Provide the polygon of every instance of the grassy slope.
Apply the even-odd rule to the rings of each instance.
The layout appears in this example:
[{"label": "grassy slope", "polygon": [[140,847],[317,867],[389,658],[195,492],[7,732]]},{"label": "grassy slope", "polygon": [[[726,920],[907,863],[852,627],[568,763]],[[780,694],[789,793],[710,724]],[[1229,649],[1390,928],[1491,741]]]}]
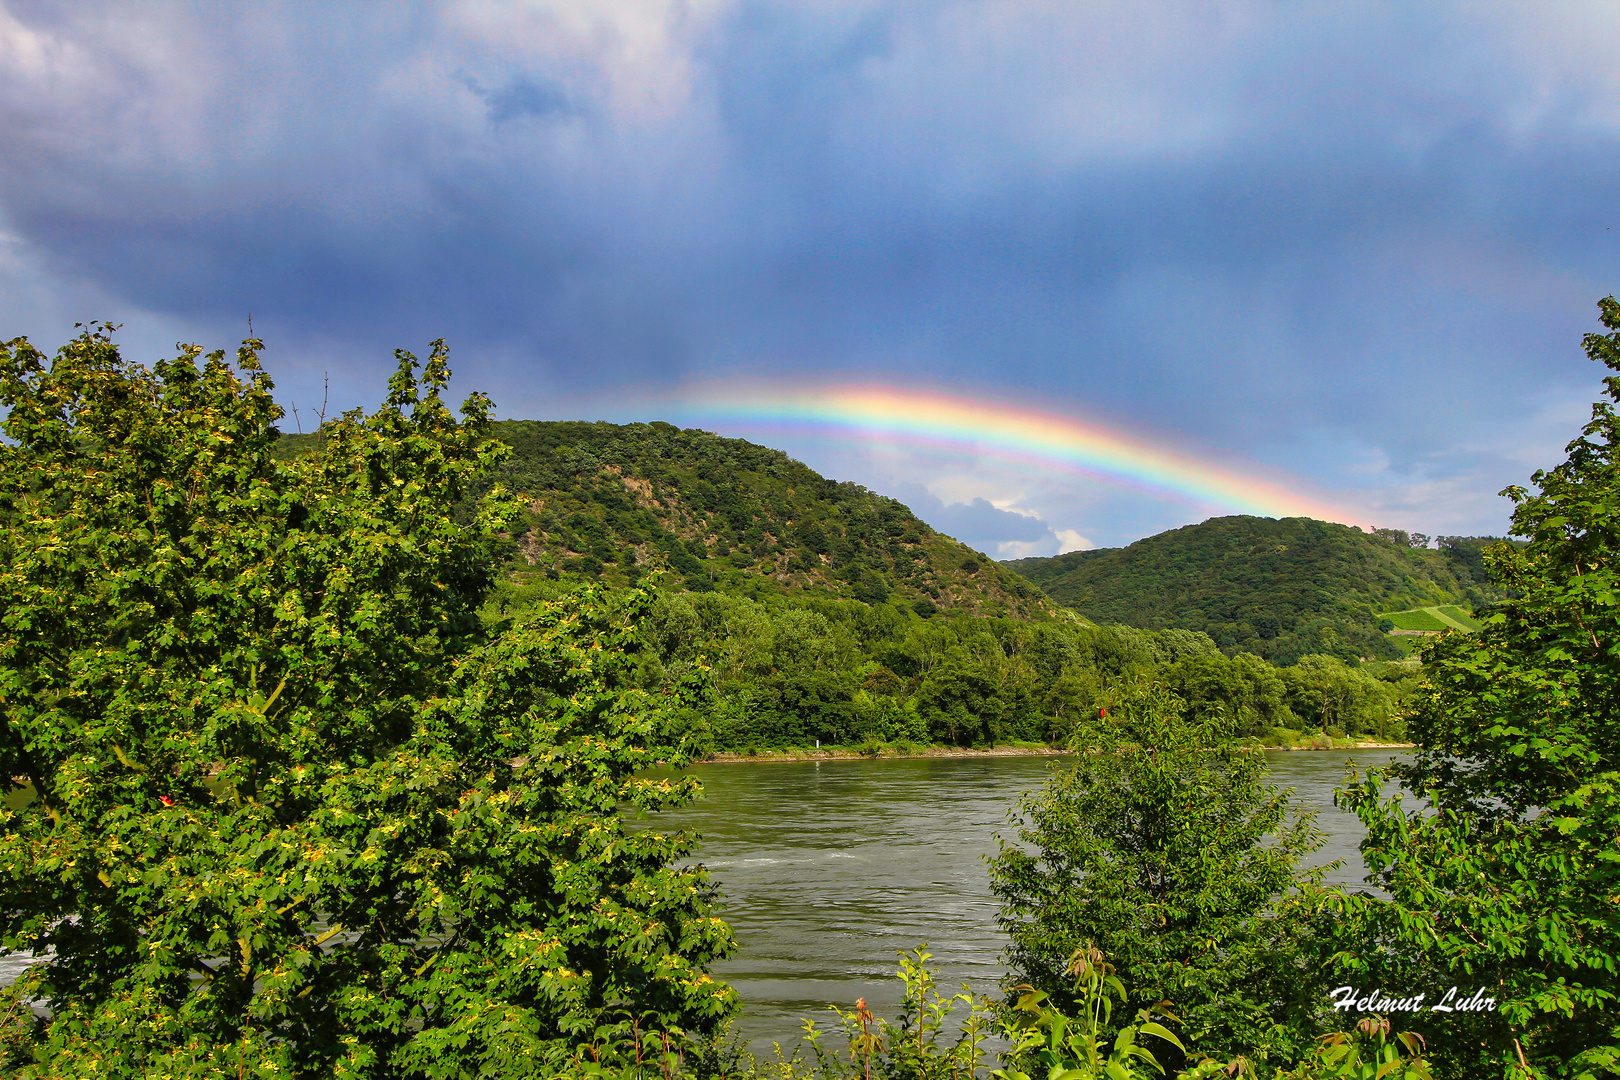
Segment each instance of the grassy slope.
[{"label": "grassy slope", "polygon": [[1434,608],[1434,613],[1444,621],[1448,622],[1454,628],[1469,632],[1474,632],[1481,629],[1481,624],[1474,618],[1470,608],[1462,605],[1445,605]]},{"label": "grassy slope", "polygon": [[1181,627],[1208,632],[1227,651],[1247,650],[1285,664],[1306,653],[1319,652],[1342,656],[1393,657],[1402,651],[1376,628],[1381,612],[1462,604],[1465,608],[1489,599],[1467,563],[1443,551],[1401,548],[1347,526],[1301,518],[1277,519],[1239,516],[1214,519],[1147,538],[1124,548],[1071,553],[1053,558],[1016,560],[1006,564],[1042,586],[1054,599],[1097,621],[1150,628]]},{"label": "grassy slope", "polygon": [[1386,618],[1395,624],[1397,629],[1406,630],[1436,632],[1453,629],[1471,632],[1479,629],[1479,623],[1472,617],[1467,609],[1459,605],[1435,605],[1420,608],[1380,613],[1379,618]]},{"label": "grassy slope", "polygon": [[[498,481],[524,496],[529,512],[516,540],[515,566],[518,579],[576,574],[622,586],[654,568],[670,574],[674,583],[696,591],[718,590],[762,599],[771,595],[844,598],[897,606],[909,612],[994,615],[1027,618],[1071,617],[1022,576],[925,525],[902,504],[853,484],[830,481],[778,450],[663,423],[620,425],[584,422],[501,421],[493,434],[514,448],[512,458],[487,483]],[[281,454],[303,452],[313,437],[283,436]]]},{"label": "grassy slope", "polygon": [[1380,618],[1387,619],[1392,622],[1397,630],[1427,632],[1438,632],[1449,628],[1449,624],[1439,618],[1431,608],[1418,608],[1404,611],[1380,613]]}]

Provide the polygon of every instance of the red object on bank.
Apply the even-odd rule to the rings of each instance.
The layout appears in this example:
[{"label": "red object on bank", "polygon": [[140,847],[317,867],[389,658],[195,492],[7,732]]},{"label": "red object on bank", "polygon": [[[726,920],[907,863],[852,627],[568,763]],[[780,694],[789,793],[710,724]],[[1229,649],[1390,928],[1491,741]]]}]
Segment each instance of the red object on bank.
[{"label": "red object on bank", "polygon": [[1105,707],[1099,707],[1099,718],[1107,718],[1108,714]]},{"label": "red object on bank", "polygon": [[174,805],[174,801],[169,795],[159,795],[160,802],[167,807],[171,807]]}]

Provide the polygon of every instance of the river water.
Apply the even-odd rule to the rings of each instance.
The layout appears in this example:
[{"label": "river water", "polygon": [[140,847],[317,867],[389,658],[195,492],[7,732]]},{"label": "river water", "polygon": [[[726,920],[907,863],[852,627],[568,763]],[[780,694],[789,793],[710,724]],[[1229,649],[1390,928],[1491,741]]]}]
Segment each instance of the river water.
[{"label": "river water", "polygon": [[[968,982],[977,992],[993,993],[1003,972],[999,959],[1006,940],[997,928],[984,857],[997,851],[996,834],[1011,835],[1006,816],[1021,794],[1038,789],[1050,768],[1064,766],[1061,757],[973,757],[702,765],[694,768],[706,791],[699,803],[656,818],[657,828],[692,827],[704,837],[695,858],[709,867],[725,891],[724,915],[736,931],[741,948],[715,971],[738,989],[745,1006],[735,1030],[759,1053],[777,1040],[790,1049],[800,1035],[802,1017],[824,1020],[830,1002],[849,1008],[859,996],[891,1018],[899,996],[895,953],[926,943],[940,969],[941,988]],[[1343,782],[1347,761],[1363,769],[1392,760],[1393,751],[1268,752],[1273,780],[1294,789],[1299,803],[1320,812],[1319,823],[1329,839],[1316,861],[1346,863],[1327,880],[1356,885],[1361,879],[1359,821],[1332,806],[1332,790]],[[11,981],[27,960],[0,956],[0,984]]]},{"label": "river water", "polygon": [[[737,988],[745,1006],[736,1029],[759,1052],[774,1040],[791,1049],[807,1016],[824,1025],[829,1003],[850,1007],[859,996],[891,1018],[899,998],[895,953],[926,943],[938,963],[943,987],[967,982],[978,992],[993,992],[1003,972],[999,957],[1007,941],[997,928],[984,857],[997,851],[996,834],[1011,835],[1006,816],[1020,794],[1039,788],[1049,768],[1062,767],[1063,758],[977,757],[702,765],[694,769],[706,788],[701,802],[659,818],[660,830],[677,822],[704,835],[696,858],[710,868],[725,891],[725,916],[736,932],[740,950],[715,971]],[[1361,768],[1389,762],[1398,751],[1268,752],[1273,781],[1294,789],[1299,803],[1319,812],[1318,824],[1329,837],[1315,863],[1345,861],[1329,882],[1360,884],[1360,821],[1332,806],[1332,791],[1344,781],[1347,761]]]}]

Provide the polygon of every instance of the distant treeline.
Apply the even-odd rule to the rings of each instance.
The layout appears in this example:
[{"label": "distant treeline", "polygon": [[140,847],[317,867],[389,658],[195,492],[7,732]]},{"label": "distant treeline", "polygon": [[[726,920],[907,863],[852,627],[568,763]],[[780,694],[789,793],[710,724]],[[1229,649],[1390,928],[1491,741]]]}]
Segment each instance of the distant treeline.
[{"label": "distant treeline", "polygon": [[[1379,663],[1353,666],[1331,656],[1309,655],[1281,669],[1252,654],[1224,655],[1207,633],[1176,629],[1150,630],[1069,622],[962,616],[916,620],[888,606],[828,598],[751,598],[715,593],[665,592],[645,625],[644,677],[650,686],[697,678],[706,689],[707,702],[688,716],[689,734],[709,751],[895,743],[984,746],[1013,741],[1064,744],[1074,731],[1134,685],[1162,681],[1199,717],[1225,716],[1235,735],[1277,744],[1307,732],[1336,737],[1400,738],[1399,705],[1417,679],[1413,664]],[[524,586],[506,584],[486,611],[490,618],[513,613],[567,585],[541,579]]]}]

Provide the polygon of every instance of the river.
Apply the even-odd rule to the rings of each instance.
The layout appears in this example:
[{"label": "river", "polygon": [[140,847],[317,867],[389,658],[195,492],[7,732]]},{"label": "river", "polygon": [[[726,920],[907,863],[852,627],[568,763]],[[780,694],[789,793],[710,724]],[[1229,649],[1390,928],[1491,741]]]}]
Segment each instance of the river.
[{"label": "river", "polygon": [[[981,992],[992,992],[1003,972],[999,957],[1006,941],[997,928],[984,857],[996,850],[996,833],[1008,834],[1006,815],[1021,793],[1039,788],[1047,771],[1062,758],[976,757],[702,765],[694,769],[706,788],[701,802],[659,819],[660,830],[678,822],[704,836],[697,857],[725,888],[725,915],[738,936],[740,951],[715,969],[740,993],[745,1007],[736,1029],[758,1052],[777,1039],[787,1048],[798,1038],[802,1016],[824,1022],[829,1002],[850,1007],[859,996],[889,1017],[899,997],[895,954],[925,942],[941,969],[941,983],[952,988],[965,981]],[[1273,780],[1294,789],[1301,804],[1319,811],[1319,824],[1329,839],[1316,861],[1346,863],[1329,881],[1360,883],[1360,821],[1332,807],[1332,790],[1343,782],[1347,759],[1362,767],[1389,762],[1397,751],[1268,752]]]},{"label": "river", "polygon": [[[741,949],[715,971],[738,989],[745,1006],[735,1030],[760,1053],[775,1039],[790,1048],[799,1036],[801,1017],[826,1018],[829,1002],[849,1007],[860,996],[891,1018],[899,996],[895,953],[926,943],[936,959],[945,988],[968,982],[979,992],[993,992],[1003,972],[999,957],[1006,941],[997,928],[984,857],[996,850],[996,833],[1010,833],[1006,815],[1021,794],[1038,788],[1059,757],[969,757],[886,760],[846,759],[816,763],[710,764],[694,768],[706,791],[697,804],[657,817],[657,828],[690,827],[704,836],[696,858],[711,868],[726,893],[724,915],[735,929]],[[1396,751],[1268,752],[1273,779],[1294,789],[1301,804],[1317,810],[1329,843],[1317,855],[1321,864],[1342,858],[1347,865],[1328,880],[1358,884],[1360,822],[1332,806],[1332,790],[1342,782],[1347,758],[1363,768],[1391,760]],[[0,983],[9,982],[27,961],[17,956],[0,958]]]}]

